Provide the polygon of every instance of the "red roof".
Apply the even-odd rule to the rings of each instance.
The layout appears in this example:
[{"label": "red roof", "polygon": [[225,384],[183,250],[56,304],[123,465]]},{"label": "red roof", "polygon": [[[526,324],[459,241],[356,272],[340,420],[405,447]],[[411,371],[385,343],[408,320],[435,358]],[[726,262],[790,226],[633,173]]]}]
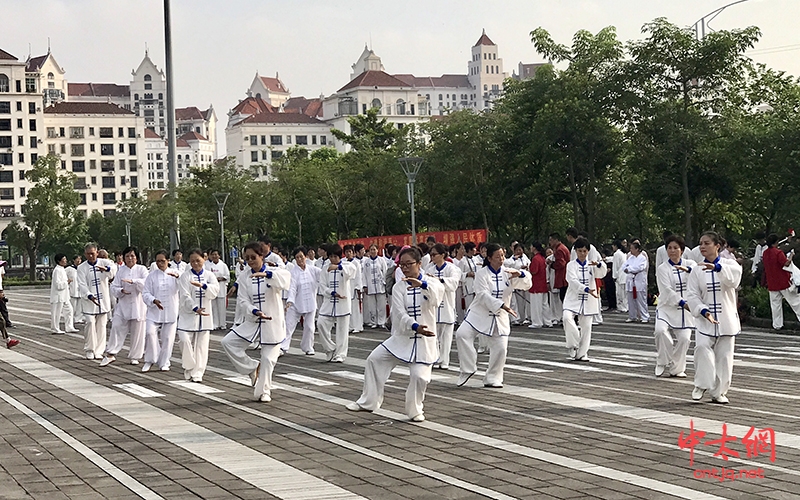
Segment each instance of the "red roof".
[{"label": "red roof", "polygon": [[314,117],[322,115],[322,100],[318,98],[310,99],[300,96],[298,97],[292,97],[285,102],[283,106],[283,111],[286,113],[299,113]]},{"label": "red roof", "polygon": [[105,114],[128,115],[135,115],[132,111],[121,108],[115,104],[98,102],[60,102],[45,108],[44,113],[51,114]]},{"label": "red roof", "polygon": [[145,128],[145,138],[161,139],[161,135],[160,137],[155,131],[150,128]]},{"label": "red roof", "polygon": [[130,89],[129,85],[120,85],[112,83],[93,83],[68,83],[68,95],[78,97],[130,97]]},{"label": "red roof", "polygon": [[27,61],[26,70],[28,72],[38,72],[42,65],[49,55],[49,53],[42,56],[31,58]]},{"label": "red roof", "polygon": [[250,116],[241,122],[242,124],[247,123],[251,124],[264,123],[264,124],[271,123],[286,123],[309,124],[323,124],[325,123],[314,117],[311,117],[304,114],[296,113],[263,113]]},{"label": "red roof", "polygon": [[283,83],[276,77],[264,77],[260,77],[263,84],[269,91],[274,92],[288,93],[289,92],[285,87]]},{"label": "red roof", "polygon": [[270,104],[263,99],[258,97],[249,97],[244,100],[239,102],[232,110],[233,114],[253,115],[263,113],[277,113],[276,109]]},{"label": "red roof", "polygon": [[204,120],[204,114],[196,107],[188,107],[186,108],[179,108],[175,109],[175,116],[176,120]]},{"label": "red roof", "polygon": [[489,45],[494,46],[495,44],[491,40],[485,33],[485,29],[479,39],[476,43],[475,46],[484,45]]},{"label": "red roof", "polygon": [[409,86],[418,87],[449,87],[453,88],[466,87],[471,87],[467,75],[443,75],[439,77],[419,77],[409,74],[396,74],[394,77],[404,82]]},{"label": "red roof", "polygon": [[364,87],[408,87],[409,85],[403,81],[382,71],[368,70],[357,76],[345,86],[339,89],[339,92],[353,88]]},{"label": "red roof", "polygon": [[184,139],[180,138],[176,140],[176,147],[190,148],[191,147],[190,144]]},{"label": "red roof", "polygon": [[189,131],[180,137],[179,140],[186,140],[186,141],[190,140],[207,141],[207,139],[203,136],[194,131]]},{"label": "red roof", "polygon": [[18,60],[16,57],[1,49],[0,50],[0,60],[12,60],[16,61]]}]

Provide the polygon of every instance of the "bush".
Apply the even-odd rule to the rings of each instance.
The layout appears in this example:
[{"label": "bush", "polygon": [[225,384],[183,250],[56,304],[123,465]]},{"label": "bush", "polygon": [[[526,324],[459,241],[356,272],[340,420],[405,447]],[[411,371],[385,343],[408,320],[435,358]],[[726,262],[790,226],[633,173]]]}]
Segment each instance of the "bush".
[{"label": "bush", "polygon": [[2,283],[4,288],[16,286],[38,285],[45,286],[43,285],[50,286],[52,280],[48,279],[44,280],[40,280],[33,282],[29,281],[28,276],[25,277],[5,277]]},{"label": "bush", "polygon": [[[744,319],[748,316],[754,316],[760,318],[771,319],[772,317],[769,295],[769,291],[764,287],[758,287],[754,288],[747,286],[739,290],[740,314]],[[788,303],[784,299],[783,304],[784,320],[793,320],[795,317],[794,313]]]}]

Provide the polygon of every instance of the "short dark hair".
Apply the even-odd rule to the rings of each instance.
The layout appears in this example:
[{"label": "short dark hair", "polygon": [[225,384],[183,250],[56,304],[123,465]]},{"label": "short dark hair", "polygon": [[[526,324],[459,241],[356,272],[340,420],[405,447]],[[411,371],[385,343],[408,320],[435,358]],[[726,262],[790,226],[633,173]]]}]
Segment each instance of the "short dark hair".
[{"label": "short dark hair", "polygon": [[417,246],[421,253],[423,254],[427,254],[429,250],[429,246],[425,243],[420,242]]},{"label": "short dark hair", "polygon": [[560,235],[558,232],[554,232],[549,235],[550,240],[551,239],[560,240]]},{"label": "short dark hair", "polygon": [[260,256],[263,256],[262,246],[261,243],[263,243],[259,241],[257,242],[250,242],[245,245],[243,249],[242,254],[244,254],[247,250],[251,250],[255,253]]},{"label": "short dark hair", "polygon": [[590,247],[589,241],[585,238],[583,237],[578,237],[574,243],[573,245],[573,249],[577,250],[578,249],[583,249],[581,248],[589,249]]},{"label": "short dark hair", "polygon": [[292,254],[293,257],[297,255],[298,253],[302,253],[305,257],[307,254],[308,250],[307,248],[303,246],[298,246],[300,247],[295,248]]},{"label": "short dark hair", "polygon": [[189,257],[190,259],[193,254],[197,254],[198,255],[205,260],[205,258],[203,250],[199,248],[194,248],[190,250],[188,254],[188,259]]},{"label": "short dark hair", "polygon": [[418,247],[411,246],[404,249],[399,253],[398,260],[404,255],[411,254],[415,262],[421,262],[422,255]]},{"label": "short dark hair", "polygon": [[183,253],[180,249],[176,249],[171,252],[171,256],[173,257],[178,253]]},{"label": "short dark hair", "polygon": [[448,249],[444,244],[440,243],[436,243],[430,250],[432,251],[434,250],[438,253],[444,255],[445,257],[449,255],[448,250]]},{"label": "short dark hair", "polygon": [[468,242],[464,243],[464,248],[467,252],[475,249],[476,248],[476,244],[473,242]]},{"label": "short dark hair", "polygon": [[61,253],[57,254],[55,254],[54,259],[56,264],[57,264],[64,258],[66,258],[66,255]]},{"label": "short dark hair", "polygon": [[617,247],[618,249],[622,249],[622,243],[620,239],[615,239],[612,243],[612,245]]},{"label": "short dark hair", "polygon": [[435,236],[431,235],[429,235],[426,239],[426,243],[431,243],[436,244],[437,242]]},{"label": "short dark hair", "polygon": [[775,233],[771,233],[766,239],[766,243],[768,246],[772,246],[776,244],[779,240],[779,236]]},{"label": "short dark hair", "polygon": [[572,237],[577,238],[579,235],[577,228],[573,227],[570,227],[566,229],[565,234]]},{"label": "short dark hair", "polygon": [[679,235],[671,234],[666,237],[665,242],[665,247],[670,245],[669,244],[673,242],[677,243],[682,251],[685,250],[685,242],[684,238]]},{"label": "short dark hair", "polygon": [[272,242],[270,238],[266,235],[264,235],[260,237],[258,241],[266,245],[272,246]]},{"label": "short dark hair", "polygon": [[485,245],[486,251],[486,256],[484,259],[484,266],[489,266],[489,260],[496,251],[502,250],[502,246],[496,243],[488,243]]},{"label": "short dark hair", "polygon": [[354,245],[350,244],[348,244],[343,247],[343,251],[346,252],[349,250],[350,251],[354,251]]},{"label": "short dark hair", "polygon": [[766,238],[766,234],[765,231],[758,231],[755,235],[755,239],[758,240]]},{"label": "short dark hair", "polygon": [[357,252],[365,248],[365,247],[362,243],[358,243],[354,245],[354,250]]},{"label": "short dark hair", "polygon": [[169,260],[169,255],[168,251],[164,249],[161,249],[156,251],[153,257],[154,257],[154,261],[158,256],[159,255],[163,255],[165,258],[165,260]]},{"label": "short dark hair", "polygon": [[673,234],[672,233],[672,232],[668,230],[664,230],[662,233],[662,238],[666,243],[666,239]]},{"label": "short dark hair", "polygon": [[531,246],[535,249],[537,253],[543,253],[544,251],[543,246],[540,242],[536,241],[531,242]]},{"label": "short dark hair", "polygon": [[714,244],[721,245],[723,244],[724,240],[717,232],[713,231],[706,231],[702,233],[700,237],[706,236],[710,239],[711,239]]},{"label": "short dark hair", "polygon": [[329,245],[326,249],[329,257],[333,255],[334,255],[340,258],[342,257],[343,253],[342,247],[338,244],[333,244]]}]

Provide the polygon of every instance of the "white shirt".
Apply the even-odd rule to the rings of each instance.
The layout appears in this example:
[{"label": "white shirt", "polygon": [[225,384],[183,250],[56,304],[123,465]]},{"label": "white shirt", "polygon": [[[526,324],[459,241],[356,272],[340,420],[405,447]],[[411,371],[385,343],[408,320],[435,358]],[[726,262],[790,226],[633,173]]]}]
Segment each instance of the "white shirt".
[{"label": "white shirt", "polygon": [[496,334],[502,336],[510,336],[510,323],[507,311],[502,309],[503,305],[510,306],[511,297],[514,289],[527,290],[532,286],[532,280],[529,272],[522,271],[520,277],[510,278],[506,271],[511,269],[502,267],[497,271],[487,265],[477,271],[474,284],[475,297],[466,313],[465,320],[476,330],[482,334],[491,336]]},{"label": "white shirt", "polygon": [[362,259],[363,265],[363,284],[367,289],[367,294],[372,295],[386,293],[385,286],[385,276],[387,269],[387,260],[377,255],[375,258],[369,257]]},{"label": "white shirt", "polygon": [[[352,280],[356,277],[357,271],[356,267],[351,263],[343,259],[335,270],[328,271],[329,266],[321,270],[319,278],[319,293],[323,296],[323,300],[319,310],[319,316],[339,317],[351,315],[351,301],[348,295],[350,293]],[[343,299],[335,295],[342,295]]]},{"label": "white shirt", "polygon": [[627,259],[627,255],[622,250],[618,248],[613,254],[612,277],[619,283],[625,283],[627,276],[622,270],[623,267]]},{"label": "white shirt", "polygon": [[599,313],[600,309],[600,300],[588,293],[588,290],[595,290],[599,297],[595,279],[602,279],[607,273],[608,267],[600,260],[599,265],[591,265],[588,257],[586,262],[581,262],[577,260],[572,260],[567,264],[566,271],[566,278],[568,286],[566,294],[563,302],[563,309],[567,310],[579,315],[594,315]]},{"label": "white shirt", "polygon": [[175,262],[174,259],[171,259],[168,264],[168,268],[178,272],[179,275],[181,275],[186,271],[188,267],[186,262],[181,261],[179,262]]},{"label": "white shirt", "polygon": [[664,263],[668,261],[668,256],[665,245],[662,245],[657,248],[656,255],[656,271]]},{"label": "white shirt", "polygon": [[436,311],[444,295],[444,286],[437,280],[420,275],[419,279],[423,280],[423,287],[419,287],[410,289],[406,286],[393,286],[392,295],[391,310],[392,324],[391,336],[385,341],[381,345],[400,360],[409,363],[417,363],[431,365],[439,359],[439,350],[437,336],[428,337],[417,333],[413,328],[415,324],[424,325],[426,329],[436,333]]},{"label": "white shirt", "polygon": [[767,247],[767,244],[762,245],[758,244],[760,245],[756,245],[751,267],[751,273],[756,273],[758,264],[762,261],[763,253]]},{"label": "white shirt", "polygon": [[[270,267],[264,264],[260,271],[266,273],[266,277],[253,277],[254,271],[250,268],[243,272],[237,280],[238,285],[237,298],[244,315],[244,322],[235,326],[232,330],[236,335],[250,342],[256,341],[264,345],[273,345],[281,343],[286,338],[286,329],[283,302],[281,298],[281,292],[289,288],[292,277],[290,271],[283,268]],[[266,320],[256,315],[259,310],[272,319]]]},{"label": "white shirt", "polygon": [[[623,265],[621,270],[623,274],[627,274],[626,287],[626,291],[633,291],[635,287],[638,292],[647,293],[647,284],[648,278],[647,274],[648,262],[645,254],[642,252],[637,256],[630,256]],[[625,273],[626,269],[629,272]]]},{"label": "white shirt", "polygon": [[[167,273],[176,273],[176,271],[167,269],[166,273],[157,268],[147,276],[142,293],[142,299],[147,308],[146,320],[155,323],[173,323],[177,321],[179,304],[178,303],[178,278]],[[163,309],[160,309],[152,303],[156,299],[160,301]]]},{"label": "white shirt", "polygon": [[[217,295],[219,291],[219,286],[213,273],[203,270],[198,273],[189,267],[178,279],[179,295],[179,312],[177,329],[192,332],[207,331],[213,328],[213,322],[211,302]],[[207,316],[199,315],[194,309],[203,309]],[[201,287],[193,286],[192,282],[200,283]]]},{"label": "white shirt", "polygon": [[[109,280],[114,277],[114,265],[110,260],[98,258],[92,265],[87,261],[82,262],[77,269],[77,274],[79,286],[79,291],[82,301],[82,309],[84,314],[93,315],[104,314],[110,312],[111,306],[109,290]],[[91,299],[95,299],[99,301],[99,305],[95,304]]]},{"label": "white shirt", "polygon": [[[145,281],[148,275],[148,270],[142,265],[137,264],[130,268],[126,265],[119,267],[110,288],[111,293],[117,300],[114,310],[115,317],[119,317],[124,320],[144,321],[146,318],[146,308],[142,296]],[[129,280],[134,283],[128,283],[124,280]]]},{"label": "white shirt", "polygon": [[52,271],[52,275],[50,295],[50,303],[59,303],[69,302],[70,298],[70,285],[68,281],[69,279],[66,271],[64,267],[57,264]]},{"label": "white shirt", "polygon": [[78,289],[77,269],[74,265],[70,265],[65,268],[68,280],[72,280],[69,284],[69,293],[70,297],[76,298],[80,297]]},{"label": "white shirt", "polygon": [[474,294],[474,284],[475,276],[470,277],[466,273],[477,273],[478,267],[475,261],[474,257],[465,256],[461,260],[459,264],[462,275],[462,283],[464,288],[463,293],[466,295]]},{"label": "white shirt", "polygon": [[214,263],[209,259],[204,263],[204,267],[214,274],[217,279],[220,289],[217,297],[223,297],[227,292],[227,287],[230,275],[227,265],[220,259],[218,263]]},{"label": "white shirt", "polygon": [[688,303],[688,282],[692,272],[702,271],[693,260],[682,259],[676,264],[690,269],[691,274],[677,268],[668,258],[667,261],[661,264],[656,271],[656,275],[659,293],[656,315],[656,321],[663,321],[672,329],[694,329],[695,322],[691,312],[684,308],[681,302]]},{"label": "white shirt", "polygon": [[431,262],[425,271],[431,278],[426,277],[427,282],[434,281],[432,278],[437,278],[440,283],[444,285],[444,292],[443,297],[436,310],[436,322],[444,324],[454,324],[456,319],[455,308],[455,292],[460,285],[461,279],[461,271],[456,265],[445,261],[440,269],[435,263]]},{"label": "white shirt", "polygon": [[[737,305],[737,288],[741,280],[742,268],[734,259],[718,259],[714,262],[719,265],[719,270],[705,270],[698,267],[689,275],[688,301],[692,312],[696,318],[696,331],[701,334],[714,337],[723,336],[734,336],[740,333],[741,329]],[[706,309],[720,324],[714,324],[707,320],[702,313]]]},{"label": "white shirt", "polygon": [[304,270],[297,265],[292,266],[290,270],[291,280],[287,297],[287,303],[291,303],[295,309],[299,314],[304,314],[316,311],[317,306],[316,299],[317,289],[320,275],[323,270],[311,265],[307,262]]}]

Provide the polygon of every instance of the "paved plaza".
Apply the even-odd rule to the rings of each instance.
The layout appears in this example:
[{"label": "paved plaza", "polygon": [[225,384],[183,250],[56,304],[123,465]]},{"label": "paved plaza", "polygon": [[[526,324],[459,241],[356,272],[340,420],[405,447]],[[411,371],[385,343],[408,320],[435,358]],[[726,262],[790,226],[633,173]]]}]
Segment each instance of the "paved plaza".
[{"label": "paved plaza", "polygon": [[737,340],[730,405],[691,401],[693,371],[690,360],[687,379],[654,377],[653,325],[625,323],[622,314],[605,314],[605,323],[595,327],[589,363],[567,361],[562,329],[512,329],[503,389],[484,389],[479,373],[464,387],[456,387],[457,355],[453,349],[451,371],[435,370],[425,400],[425,423],[410,423],[402,412],[408,372],[399,367],[391,376],[382,409],[374,413],[346,411],[344,405],[360,396],[366,356],[389,332],[370,330],[351,336],[349,358],[342,364],[325,362],[325,355],[305,356],[299,349],[299,332],[291,351],[278,361],[272,403],[253,402],[249,378],[235,374],[219,343],[224,332],[212,332],[209,366],[202,384],[184,382],[176,345],[172,371],[141,373],[141,367],[128,364],[124,352],[108,368],[83,358],[83,334],[50,335],[48,289],[8,289],[10,319],[18,326],[10,332],[22,342],[12,350],[0,349],[0,498],[5,499],[229,499],[514,499],[800,499],[800,337],[747,328]]}]

